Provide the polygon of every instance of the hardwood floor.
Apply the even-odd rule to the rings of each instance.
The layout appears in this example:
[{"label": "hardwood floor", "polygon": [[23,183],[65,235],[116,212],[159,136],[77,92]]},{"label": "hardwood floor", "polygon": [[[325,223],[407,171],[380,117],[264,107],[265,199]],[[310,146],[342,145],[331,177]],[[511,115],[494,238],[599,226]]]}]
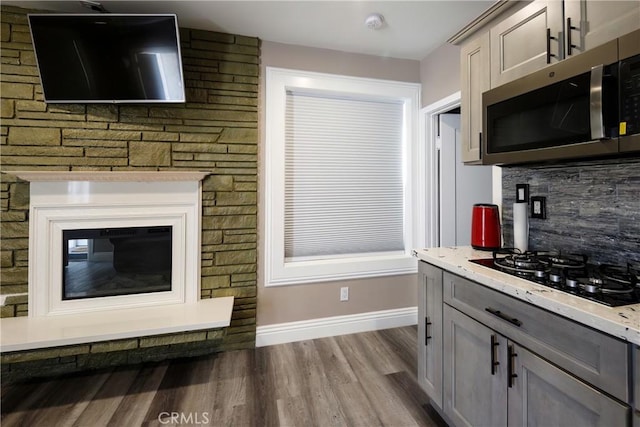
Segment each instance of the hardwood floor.
[{"label": "hardwood floor", "polygon": [[145,426],[188,425],[249,426],[447,426],[428,404],[429,400],[416,383],[416,330],[415,326],[305,341],[262,348],[221,353],[212,356],[109,370],[2,386],[2,426]]}]

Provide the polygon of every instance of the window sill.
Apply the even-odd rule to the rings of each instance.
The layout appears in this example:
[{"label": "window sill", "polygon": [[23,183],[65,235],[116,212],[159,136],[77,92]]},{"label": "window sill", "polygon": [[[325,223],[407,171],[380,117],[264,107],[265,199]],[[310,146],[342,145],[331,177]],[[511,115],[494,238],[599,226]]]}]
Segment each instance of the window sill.
[{"label": "window sill", "polygon": [[162,334],[225,327],[230,325],[234,297],[222,297],[220,298],[204,299],[193,303],[148,307],[134,308],[58,316],[3,318],[0,323],[1,331],[0,349],[1,353],[89,343]]},{"label": "window sill", "polygon": [[335,260],[288,263],[279,271],[272,271],[272,276],[267,275],[269,279],[265,286],[281,286],[312,283],[317,283],[334,281],[414,274],[417,274],[417,263],[414,257],[404,256],[397,257],[381,257],[365,261],[350,259],[343,260],[343,264]]}]

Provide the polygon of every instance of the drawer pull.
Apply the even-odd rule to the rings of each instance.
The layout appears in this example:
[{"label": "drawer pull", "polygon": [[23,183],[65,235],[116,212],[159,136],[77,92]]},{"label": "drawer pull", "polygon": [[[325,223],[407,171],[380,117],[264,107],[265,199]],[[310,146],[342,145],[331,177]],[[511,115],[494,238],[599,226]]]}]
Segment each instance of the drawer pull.
[{"label": "drawer pull", "polygon": [[508,365],[507,369],[508,385],[509,388],[512,388],[514,383],[514,378],[517,378],[518,376],[514,371],[514,358],[517,357],[517,353],[515,353],[514,348],[512,345],[508,346],[508,360],[507,358]]},{"label": "drawer pull", "polygon": [[491,375],[495,375],[496,373],[496,368],[500,363],[500,362],[496,360],[496,351],[497,351],[496,347],[499,346],[499,343],[496,335],[491,335]]},{"label": "drawer pull", "polygon": [[498,310],[488,307],[485,310],[490,313],[514,325],[520,327],[523,323],[516,318],[511,317],[505,314]]}]

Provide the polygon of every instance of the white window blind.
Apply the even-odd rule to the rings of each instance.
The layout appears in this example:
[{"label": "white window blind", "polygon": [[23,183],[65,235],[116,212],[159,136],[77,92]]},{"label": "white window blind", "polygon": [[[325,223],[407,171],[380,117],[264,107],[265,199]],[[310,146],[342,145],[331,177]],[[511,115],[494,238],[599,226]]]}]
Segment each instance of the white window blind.
[{"label": "white window blind", "polygon": [[286,94],[285,143],[285,259],[298,259],[404,251],[404,219],[403,154],[403,102],[300,92],[288,90]]}]

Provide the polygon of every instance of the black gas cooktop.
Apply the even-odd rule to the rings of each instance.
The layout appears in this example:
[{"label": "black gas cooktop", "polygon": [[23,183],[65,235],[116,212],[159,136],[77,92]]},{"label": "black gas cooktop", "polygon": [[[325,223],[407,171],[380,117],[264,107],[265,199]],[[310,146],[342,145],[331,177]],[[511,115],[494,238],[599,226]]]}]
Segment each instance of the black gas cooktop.
[{"label": "black gas cooktop", "polygon": [[579,254],[562,253],[557,251],[531,251],[522,253],[516,249],[502,249],[493,252],[492,258],[471,260],[471,262],[565,292],[612,307],[640,303],[640,264],[628,262],[624,265],[597,264],[588,262],[587,256]]}]

